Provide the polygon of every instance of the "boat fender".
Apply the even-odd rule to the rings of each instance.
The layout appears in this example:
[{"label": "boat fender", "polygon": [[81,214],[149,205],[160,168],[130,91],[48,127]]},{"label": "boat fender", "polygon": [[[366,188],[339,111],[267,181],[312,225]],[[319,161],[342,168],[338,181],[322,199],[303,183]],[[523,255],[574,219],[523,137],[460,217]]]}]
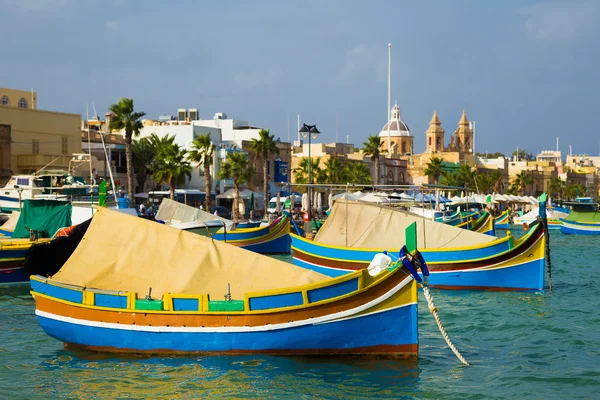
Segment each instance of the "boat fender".
[{"label": "boat fender", "polygon": [[417,269],[413,263],[414,257],[410,253],[406,247],[407,246],[403,246],[399,252],[399,256],[400,260],[405,268],[410,272],[413,277],[418,283],[424,282],[417,272]]}]

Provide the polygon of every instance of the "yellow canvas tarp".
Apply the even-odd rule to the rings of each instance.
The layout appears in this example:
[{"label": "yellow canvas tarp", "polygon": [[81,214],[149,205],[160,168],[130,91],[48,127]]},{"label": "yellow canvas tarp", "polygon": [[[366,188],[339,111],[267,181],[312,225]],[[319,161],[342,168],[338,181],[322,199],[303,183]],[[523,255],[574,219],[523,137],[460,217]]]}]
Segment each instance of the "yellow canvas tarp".
[{"label": "yellow canvas tarp", "polygon": [[95,214],[85,235],[77,248],[59,272],[52,277],[56,281],[90,288],[136,292],[141,299],[152,289],[152,298],[160,299],[164,293],[203,294],[208,293],[213,300],[223,300],[229,282],[233,299],[243,299],[245,292],[289,287],[322,281],[329,278],[321,274],[199,235],[183,231],[161,224],[106,209],[102,209]]},{"label": "yellow canvas tarp", "polygon": [[223,222],[229,231],[233,226],[233,221],[223,218],[190,206],[178,202],[170,199],[164,198],[161,203],[155,219],[166,222],[170,225],[172,225],[189,222],[202,222],[219,220]]},{"label": "yellow canvas tarp", "polygon": [[317,242],[335,246],[373,248],[398,248],[405,244],[405,228],[413,222],[417,222],[417,239],[419,248],[450,248],[475,245],[487,243],[497,239],[494,237],[431,221],[407,212],[378,205],[337,199],[328,218],[318,232],[314,240]]}]

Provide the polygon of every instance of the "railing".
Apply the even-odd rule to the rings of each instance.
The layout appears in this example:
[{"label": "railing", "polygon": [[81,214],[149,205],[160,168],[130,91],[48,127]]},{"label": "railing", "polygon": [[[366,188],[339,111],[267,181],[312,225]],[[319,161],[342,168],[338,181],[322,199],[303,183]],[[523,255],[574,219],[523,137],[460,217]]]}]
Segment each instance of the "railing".
[{"label": "railing", "polygon": [[17,155],[17,167],[21,169],[33,168],[37,169],[51,163],[53,168],[61,167],[64,168],[68,168],[70,160],[72,159],[72,155],[55,155],[35,154],[30,155]]}]

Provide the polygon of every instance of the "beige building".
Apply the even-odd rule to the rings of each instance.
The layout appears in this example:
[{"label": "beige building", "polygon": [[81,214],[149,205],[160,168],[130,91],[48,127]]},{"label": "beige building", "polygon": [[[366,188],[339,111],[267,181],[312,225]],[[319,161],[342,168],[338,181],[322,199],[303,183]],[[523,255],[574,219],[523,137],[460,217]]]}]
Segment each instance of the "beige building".
[{"label": "beige building", "polygon": [[4,172],[0,178],[6,179],[5,175],[12,173],[29,173],[34,172],[49,164],[54,169],[67,169],[73,153],[81,153],[81,119],[80,115],[41,110],[37,110],[37,97],[35,92],[22,91],[10,89],[0,88],[0,167]]}]

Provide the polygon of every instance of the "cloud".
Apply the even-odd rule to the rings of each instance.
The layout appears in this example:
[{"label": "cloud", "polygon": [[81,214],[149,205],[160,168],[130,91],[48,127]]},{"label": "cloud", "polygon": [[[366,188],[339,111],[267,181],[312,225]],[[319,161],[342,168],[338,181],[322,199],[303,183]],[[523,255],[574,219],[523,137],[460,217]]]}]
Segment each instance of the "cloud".
[{"label": "cloud", "polygon": [[387,71],[385,63],[382,61],[387,60],[385,48],[380,49],[370,45],[360,44],[346,52],[345,61],[343,66],[338,72],[335,77],[335,84],[339,86],[352,86],[360,76],[371,71],[379,81],[381,79],[382,71]]},{"label": "cloud", "polygon": [[590,1],[577,1],[559,1],[540,4],[520,9],[527,17],[523,25],[524,31],[528,38],[535,41],[550,41],[554,42],[574,39],[584,34],[595,25],[595,21],[599,15],[599,9],[598,4]]},{"label": "cloud", "polygon": [[283,78],[283,70],[277,66],[269,66],[268,68],[262,69],[240,71],[236,73],[233,79],[233,84],[234,90],[247,91],[261,87],[272,87],[277,85]]},{"label": "cloud", "polygon": [[104,26],[107,31],[111,31],[114,32],[119,30],[120,25],[119,21],[106,21],[104,24]]}]

